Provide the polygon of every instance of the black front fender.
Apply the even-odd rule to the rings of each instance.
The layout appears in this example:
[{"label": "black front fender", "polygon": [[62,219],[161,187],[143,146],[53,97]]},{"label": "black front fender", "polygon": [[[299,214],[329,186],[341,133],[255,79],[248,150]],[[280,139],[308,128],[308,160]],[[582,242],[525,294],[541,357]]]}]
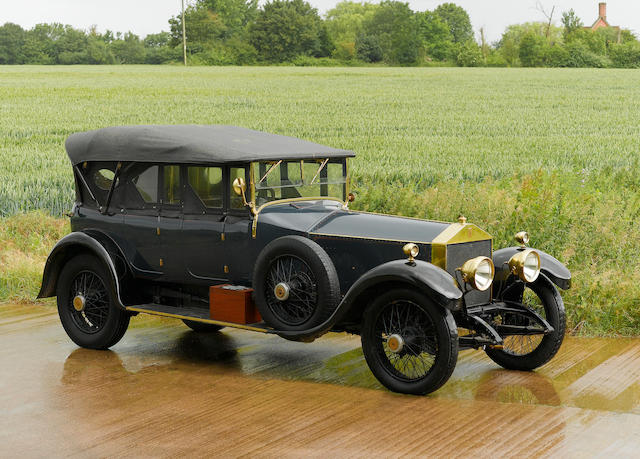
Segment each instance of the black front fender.
[{"label": "black front fender", "polygon": [[306,331],[274,331],[281,336],[302,340],[311,340],[328,331],[341,322],[354,308],[359,307],[360,300],[370,291],[378,286],[409,285],[421,291],[441,307],[451,310],[457,310],[461,304],[462,292],[456,285],[454,279],[449,273],[434,265],[423,261],[408,262],[404,260],[395,260],[376,267],[367,272],[358,279],[348,291],[332,315],[324,323]]},{"label": "black front fender", "polygon": [[[562,263],[552,256],[539,250],[533,249],[539,254],[541,263],[541,272],[560,288],[565,290],[571,288],[571,273]],[[508,279],[510,274],[508,262],[513,255],[522,250],[520,247],[510,247],[495,251],[493,254],[493,260],[495,267],[495,283],[504,283]]]},{"label": "black front fender", "polygon": [[57,280],[66,262],[72,257],[81,253],[90,253],[98,258],[107,268],[110,274],[110,279],[107,280],[107,285],[120,307],[125,308],[120,299],[120,295],[118,277],[116,267],[112,258],[102,244],[89,235],[83,232],[73,232],[61,239],[54,247],[49,255],[45,265],[43,276],[42,286],[37,298],[42,298],[51,297],[56,295]]}]

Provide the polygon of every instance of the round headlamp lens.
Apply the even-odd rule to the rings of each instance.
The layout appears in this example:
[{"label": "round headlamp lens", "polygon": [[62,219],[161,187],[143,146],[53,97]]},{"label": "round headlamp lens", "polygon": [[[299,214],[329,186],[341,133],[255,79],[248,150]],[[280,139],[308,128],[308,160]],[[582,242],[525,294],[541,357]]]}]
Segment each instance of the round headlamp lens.
[{"label": "round headlamp lens", "polygon": [[488,259],[484,259],[479,263],[475,273],[475,284],[477,289],[481,291],[487,290],[490,286],[493,280],[493,267],[491,263]]},{"label": "round headlamp lens", "polygon": [[541,263],[539,254],[535,251],[531,249],[528,249],[517,252],[508,262],[511,272],[526,282],[533,282],[539,277]]},{"label": "round headlamp lens", "polygon": [[539,255],[535,252],[531,251],[525,258],[523,268],[523,276],[527,282],[534,282],[539,275],[540,271],[540,262]]},{"label": "round headlamp lens", "polygon": [[495,271],[493,263],[488,257],[480,256],[467,261],[460,269],[462,271],[465,282],[469,283],[472,287],[480,291],[485,291],[490,287],[493,281]]}]

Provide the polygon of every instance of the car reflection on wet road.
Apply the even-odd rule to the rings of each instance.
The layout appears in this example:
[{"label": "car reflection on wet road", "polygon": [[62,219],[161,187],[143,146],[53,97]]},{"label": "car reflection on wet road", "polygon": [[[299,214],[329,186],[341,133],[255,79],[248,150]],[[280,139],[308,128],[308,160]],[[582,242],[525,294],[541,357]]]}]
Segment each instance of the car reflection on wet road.
[{"label": "car reflection on wet road", "polygon": [[557,357],[536,372],[528,373],[501,370],[481,352],[463,351],[453,376],[443,388],[430,396],[419,397],[393,394],[382,388],[368,370],[359,347],[359,337],[332,333],[311,344],[289,342],[276,337],[236,330],[207,335],[190,331],[181,322],[153,317],[135,317],[124,339],[110,351],[94,351],[77,348],[65,335],[52,306],[0,305],[0,457],[73,455],[83,457],[122,455],[144,456],[225,455],[298,456],[443,456],[494,455],[636,456],[640,447],[640,339],[567,339]]}]

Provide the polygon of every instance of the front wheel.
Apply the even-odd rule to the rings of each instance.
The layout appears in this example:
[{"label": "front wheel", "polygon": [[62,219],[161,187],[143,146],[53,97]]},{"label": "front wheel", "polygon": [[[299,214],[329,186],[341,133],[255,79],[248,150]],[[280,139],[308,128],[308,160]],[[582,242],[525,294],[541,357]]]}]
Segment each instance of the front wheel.
[{"label": "front wheel", "polygon": [[78,346],[94,349],[106,349],[116,344],[123,336],[129,325],[130,315],[118,306],[110,291],[107,287],[110,275],[106,267],[95,257],[88,255],[79,255],[68,261],[62,271],[57,283],[57,303],[59,316],[66,333]]},{"label": "front wheel", "polygon": [[437,306],[421,293],[406,289],[394,289],[380,296],[368,307],[365,313],[361,335],[363,352],[368,365],[376,378],[386,387],[394,392],[421,395],[435,391],[449,379],[456,365],[458,353],[458,337],[456,324],[450,312]]},{"label": "front wheel", "polygon": [[[548,278],[541,274],[534,283],[527,284],[516,293],[516,297],[507,299],[519,302],[538,313],[542,317],[555,329],[552,333],[545,335],[513,335],[504,337],[503,349],[487,348],[486,353],[494,362],[507,369],[529,371],[537,368],[543,365],[556,355],[563,341],[566,326],[565,311],[563,301],[558,291]],[[510,316],[500,319],[498,324],[511,325],[508,320],[515,320]]]}]

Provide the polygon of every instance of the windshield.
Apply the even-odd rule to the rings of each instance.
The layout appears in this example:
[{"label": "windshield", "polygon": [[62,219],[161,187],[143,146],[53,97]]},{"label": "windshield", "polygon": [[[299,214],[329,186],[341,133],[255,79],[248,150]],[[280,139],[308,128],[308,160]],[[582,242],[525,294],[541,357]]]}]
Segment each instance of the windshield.
[{"label": "windshield", "polygon": [[259,162],[254,164],[256,203],[257,207],[269,201],[291,198],[308,197],[331,197],[344,200],[346,195],[346,162],[345,158],[295,161],[273,161]]}]

